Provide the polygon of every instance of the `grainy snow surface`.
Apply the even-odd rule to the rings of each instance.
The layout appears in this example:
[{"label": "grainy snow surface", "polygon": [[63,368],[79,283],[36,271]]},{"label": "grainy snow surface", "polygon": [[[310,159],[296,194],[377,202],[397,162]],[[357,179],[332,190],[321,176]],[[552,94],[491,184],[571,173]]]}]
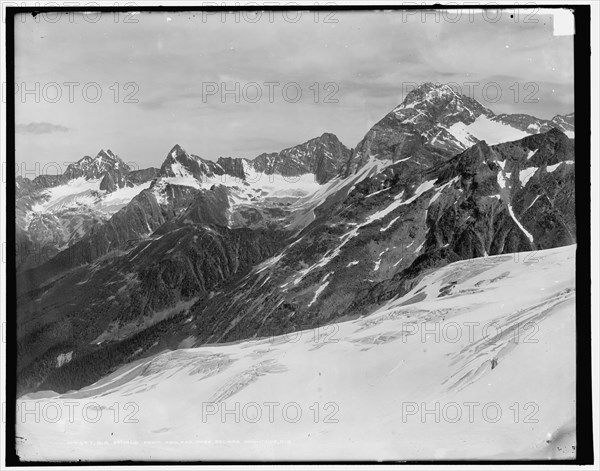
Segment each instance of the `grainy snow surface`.
[{"label": "grainy snow surface", "polygon": [[404,297],[390,301],[367,317],[280,337],[164,352],[125,366],[92,386],[68,394],[40,393],[19,399],[17,431],[20,457],[25,460],[325,460],[329,459],[368,460],[503,458],[573,458],[575,451],[575,245],[542,251],[488,257],[458,262],[427,275]]}]

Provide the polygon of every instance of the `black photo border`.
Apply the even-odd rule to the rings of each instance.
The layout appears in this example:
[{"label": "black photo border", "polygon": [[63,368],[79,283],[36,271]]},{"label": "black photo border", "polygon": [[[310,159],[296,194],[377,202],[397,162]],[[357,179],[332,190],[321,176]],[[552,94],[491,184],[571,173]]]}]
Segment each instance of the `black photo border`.
[{"label": "black photo border", "polygon": [[578,120],[575,150],[577,155],[576,174],[576,217],[577,225],[576,280],[577,291],[576,304],[576,425],[577,447],[575,460],[430,460],[404,461],[344,461],[341,456],[339,461],[244,462],[240,461],[102,461],[52,462],[21,461],[16,452],[16,364],[17,350],[16,293],[15,198],[15,173],[7,171],[6,194],[6,294],[6,400],[6,435],[5,440],[6,466],[106,466],[143,465],[147,466],[174,465],[303,465],[350,465],[354,464],[375,465],[407,464],[422,465],[580,465],[594,464],[592,407],[591,330],[591,269],[590,244],[591,236],[590,203],[591,112],[590,101],[591,69],[591,45],[590,41],[591,9],[589,5],[559,4],[536,4],[531,1],[527,4],[507,5],[422,5],[418,6],[400,5],[373,5],[253,6],[149,6],[140,5],[132,6],[22,7],[6,6],[6,116],[6,133],[7,169],[15,168],[15,118],[14,27],[15,15],[24,13],[31,14],[62,12],[163,12],[280,11],[286,10],[319,11],[424,10],[438,8],[451,10],[468,8],[487,9],[528,9],[534,8],[553,9],[566,8],[573,11],[575,19],[574,51],[575,69],[574,73],[575,111]]}]

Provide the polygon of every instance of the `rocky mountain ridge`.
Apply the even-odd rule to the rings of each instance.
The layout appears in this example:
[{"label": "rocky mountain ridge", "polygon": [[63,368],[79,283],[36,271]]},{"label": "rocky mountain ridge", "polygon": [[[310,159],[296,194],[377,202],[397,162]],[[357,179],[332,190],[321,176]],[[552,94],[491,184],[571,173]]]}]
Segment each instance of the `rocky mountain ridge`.
[{"label": "rocky mountain ridge", "polygon": [[252,180],[262,175],[271,175],[276,174],[287,177],[294,177],[310,174],[314,175],[315,181],[320,184],[324,184],[340,174],[341,170],[347,162],[350,156],[350,150],[344,146],[334,134],[326,133],[299,145],[287,148],[279,152],[261,154],[252,159],[241,158],[221,157],[215,162],[187,152],[180,146],[176,144],[167,156],[161,167],[158,177],[184,177],[189,175],[201,182],[205,179],[224,175],[243,180]]},{"label": "rocky mountain ridge", "polygon": [[[474,99],[457,93],[448,85],[438,85],[431,83],[426,83],[408,93],[401,104],[396,107],[371,128],[354,151],[347,170],[347,174],[357,171],[371,156],[396,162],[425,150],[438,153],[446,158],[464,150],[482,140],[490,144],[515,140],[534,134],[545,133],[555,126],[574,138],[574,113],[563,116],[557,115],[550,121],[523,114],[501,114],[497,115]],[[426,166],[430,162],[422,161]]]},{"label": "rocky mountain ridge", "polygon": [[41,175],[32,180],[17,175],[16,181],[17,251],[17,267],[21,270],[37,266],[81,239],[96,225],[110,218],[113,213],[126,204],[138,192],[148,185],[156,175],[155,169],[134,170],[110,150],[101,150],[95,157],[85,156],[77,162],[69,165],[62,175]]},{"label": "rocky mountain ridge", "polygon": [[[573,141],[557,126],[540,133],[518,129],[476,102],[452,95],[448,90],[426,86],[376,124],[354,150],[348,150],[332,135],[327,134],[276,154],[263,154],[254,160],[223,158],[213,163],[174,146],[151,182],[107,220],[102,221],[69,248],[18,278],[20,338],[24,347],[20,362],[21,392],[43,387],[62,388],[81,387],[125,361],[184,344],[190,346],[296,331],[366,314],[389,300],[407,293],[427,272],[458,260],[575,244],[574,189],[575,162]],[[56,356],[71,351],[73,365],[107,354],[105,369],[80,379],[71,376],[67,365],[55,366]],[[127,351],[134,341],[134,356],[113,353]],[[490,142],[482,137],[498,133]]]}]

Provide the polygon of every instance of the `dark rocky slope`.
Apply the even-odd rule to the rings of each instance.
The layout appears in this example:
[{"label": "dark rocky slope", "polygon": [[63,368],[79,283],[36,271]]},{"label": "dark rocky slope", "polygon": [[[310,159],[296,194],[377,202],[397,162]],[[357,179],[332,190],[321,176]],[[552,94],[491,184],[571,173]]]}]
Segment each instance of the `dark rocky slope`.
[{"label": "dark rocky slope", "polygon": [[[73,362],[58,369],[45,370],[49,375],[44,387],[67,389],[87,384],[100,376],[83,375],[83,366],[100,358],[114,358],[102,370],[103,375],[125,357],[113,352],[127,352],[127,360],[164,348],[175,348],[186,339],[194,344],[231,341],[301,330],[368,313],[376,306],[411,289],[418,280],[433,269],[459,259],[553,247],[575,243],[573,143],[558,129],[517,141],[490,146],[482,142],[448,160],[427,167],[411,159],[391,165],[382,172],[364,180],[320,209],[314,222],[299,233],[293,241],[267,231],[262,237],[268,237],[268,250],[255,254],[267,239],[258,239],[250,261],[241,271],[227,271],[237,259],[237,246],[223,235],[231,233],[216,220],[210,225],[197,223],[205,217],[199,209],[191,207],[158,229],[151,238],[94,273],[84,286],[110,286],[119,272],[116,288],[121,289],[128,280],[133,283],[123,293],[145,293],[130,305],[121,297],[115,301],[121,315],[114,317],[115,307],[106,304],[101,319],[110,318],[120,326],[115,332],[127,332],[128,321],[139,324],[144,315],[162,306],[199,296],[195,304],[145,329],[134,329],[132,335],[114,336],[107,324],[90,323],[86,342],[104,327],[106,342],[97,347],[83,348],[79,342]],[[120,264],[140,266],[133,281],[121,274]],[[51,300],[49,309],[64,319],[70,309]],[[83,277],[75,271],[49,291],[73,284],[70,277]],[[106,295],[100,288],[91,308],[96,313]],[[219,285],[200,280],[218,273]],[[155,291],[165,303],[154,301]],[[198,245],[206,248],[196,254]]]}]

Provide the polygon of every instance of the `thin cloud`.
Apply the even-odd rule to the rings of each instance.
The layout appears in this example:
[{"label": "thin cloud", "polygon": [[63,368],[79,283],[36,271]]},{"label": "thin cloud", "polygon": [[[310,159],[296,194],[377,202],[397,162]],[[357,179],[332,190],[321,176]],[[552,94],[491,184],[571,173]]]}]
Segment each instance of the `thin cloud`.
[{"label": "thin cloud", "polygon": [[61,132],[67,132],[71,130],[68,127],[47,122],[32,122],[25,124],[20,124],[16,125],[16,132],[24,134],[47,134]]}]

